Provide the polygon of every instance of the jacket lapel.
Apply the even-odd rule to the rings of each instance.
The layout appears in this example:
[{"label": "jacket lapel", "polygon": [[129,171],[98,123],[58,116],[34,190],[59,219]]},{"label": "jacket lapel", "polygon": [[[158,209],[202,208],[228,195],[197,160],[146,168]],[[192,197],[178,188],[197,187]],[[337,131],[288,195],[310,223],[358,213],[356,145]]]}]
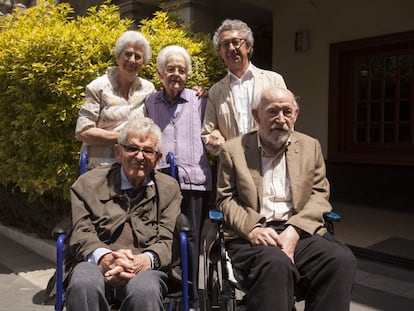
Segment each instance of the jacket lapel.
[{"label": "jacket lapel", "polygon": [[253,65],[251,65],[254,78],[254,84],[253,99],[253,103],[254,103],[258,100],[259,100],[260,95],[261,95],[264,83],[263,78],[263,70],[262,70],[258,68]]},{"label": "jacket lapel", "polygon": [[221,81],[221,86],[220,91],[221,89],[221,96],[226,103],[229,110],[229,114],[236,124],[237,132],[238,134],[238,121],[236,115],[236,111],[234,99],[231,91],[230,84],[230,79],[228,73]]},{"label": "jacket lapel", "polygon": [[257,210],[260,211],[260,206],[262,206],[263,182],[261,164],[261,156],[259,148],[258,150],[257,134],[257,130],[248,134],[243,137],[243,147],[245,150],[245,154],[247,165],[249,168],[249,170],[256,188],[258,200],[258,204]]},{"label": "jacket lapel", "polygon": [[300,147],[299,142],[295,134],[292,132],[291,138],[291,142],[287,149],[286,156],[287,170],[291,188],[293,206],[298,206],[296,205],[298,197],[297,197],[300,193],[299,185],[300,171]]}]

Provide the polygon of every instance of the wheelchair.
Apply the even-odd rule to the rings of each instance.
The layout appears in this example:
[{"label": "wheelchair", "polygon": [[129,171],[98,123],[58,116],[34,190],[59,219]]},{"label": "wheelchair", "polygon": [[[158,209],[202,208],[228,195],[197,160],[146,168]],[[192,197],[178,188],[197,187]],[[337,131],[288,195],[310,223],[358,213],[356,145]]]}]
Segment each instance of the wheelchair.
[{"label": "wheelchair", "polygon": [[[188,237],[191,233],[187,217],[181,213],[177,220],[176,228],[178,232],[180,249],[181,275],[181,290],[170,290],[165,298],[164,303],[168,311],[176,310],[185,311],[189,311],[189,290],[188,267],[188,262],[189,258],[188,253]],[[64,248],[66,233],[69,230],[71,223],[69,219],[65,219],[56,225],[52,232],[52,236],[56,238],[56,294],[55,311],[62,311],[64,307]],[[87,152],[85,151],[80,154],[79,176],[87,171]],[[173,153],[169,152],[167,156],[170,166],[171,176],[175,179],[175,165]],[[112,307],[113,310],[117,310],[116,302]]]},{"label": "wheelchair", "polygon": [[[204,267],[204,311],[210,311],[214,310],[235,311],[238,304],[244,304],[243,299],[237,301],[236,292],[237,290],[244,294],[247,291],[234,275],[230,259],[225,248],[224,229],[224,216],[222,212],[218,210],[212,209],[209,212],[209,219],[214,225],[209,231],[203,243]],[[334,212],[328,212],[323,215],[325,222],[325,227],[329,233],[334,234],[334,223],[341,220],[340,215]]]}]

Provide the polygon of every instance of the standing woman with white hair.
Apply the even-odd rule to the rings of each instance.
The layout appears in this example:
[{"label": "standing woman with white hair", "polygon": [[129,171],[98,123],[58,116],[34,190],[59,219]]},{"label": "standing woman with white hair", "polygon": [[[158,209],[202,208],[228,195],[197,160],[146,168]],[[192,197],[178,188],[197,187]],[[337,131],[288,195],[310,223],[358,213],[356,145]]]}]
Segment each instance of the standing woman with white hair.
[{"label": "standing woman with white hair", "polygon": [[[191,71],[191,61],[189,53],[182,46],[170,45],[160,51],[157,58],[157,72],[164,89],[149,96],[144,105],[138,108],[139,113],[149,117],[162,129],[162,149],[164,153],[173,152],[178,173],[178,178],[183,198],[180,210],[188,217],[193,232],[192,255],[192,265],[189,278],[195,283],[194,290],[191,294],[192,308],[198,309],[198,296],[197,292],[198,276],[198,263],[200,238],[204,217],[208,193],[211,189],[212,185],[211,169],[207,153],[201,138],[201,128],[207,100],[206,96],[199,96],[200,92],[185,87]],[[169,167],[165,158],[160,160],[158,168]]]},{"label": "standing woman with white hair", "polygon": [[115,53],[117,66],[108,68],[107,72],[90,83],[86,87],[86,99],[80,109],[75,132],[76,138],[83,143],[82,150],[88,151],[88,169],[115,162],[114,145],[117,141],[121,129],[127,121],[131,109],[141,105],[151,93],[156,92],[153,83],[137,76],[143,67],[151,58],[152,51],[149,42],[139,31],[125,31],[118,39],[115,46]]}]

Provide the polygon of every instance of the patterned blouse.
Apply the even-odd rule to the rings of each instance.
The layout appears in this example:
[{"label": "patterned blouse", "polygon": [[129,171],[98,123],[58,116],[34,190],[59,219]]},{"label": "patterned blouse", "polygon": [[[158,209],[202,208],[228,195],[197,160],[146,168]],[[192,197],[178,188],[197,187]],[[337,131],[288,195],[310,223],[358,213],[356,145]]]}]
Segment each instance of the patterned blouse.
[{"label": "patterned blouse", "polygon": [[[148,95],[156,91],[152,82],[138,77],[132,84],[129,90],[129,99],[127,100],[122,96],[117,82],[118,68],[114,67],[110,67],[105,74],[97,78],[86,86],[86,98],[84,103],[80,109],[75,131],[76,134],[93,127],[97,127],[107,130],[119,132],[126,123],[131,110],[143,104]],[[82,151],[86,150],[88,153],[88,161],[87,168],[91,169],[98,166],[112,163],[116,160],[112,144],[110,145],[89,145],[83,142]]]}]

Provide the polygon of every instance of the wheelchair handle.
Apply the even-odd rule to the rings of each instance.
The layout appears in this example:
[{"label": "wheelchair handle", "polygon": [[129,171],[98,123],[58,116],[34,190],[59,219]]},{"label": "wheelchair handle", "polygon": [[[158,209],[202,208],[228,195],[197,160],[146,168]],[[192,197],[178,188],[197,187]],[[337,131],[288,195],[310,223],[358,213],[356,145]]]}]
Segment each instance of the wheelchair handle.
[{"label": "wheelchair handle", "polygon": [[172,152],[168,152],[167,157],[166,155],[166,160],[167,164],[170,164],[170,176],[174,178],[176,178],[175,165],[175,161],[174,154]]}]

